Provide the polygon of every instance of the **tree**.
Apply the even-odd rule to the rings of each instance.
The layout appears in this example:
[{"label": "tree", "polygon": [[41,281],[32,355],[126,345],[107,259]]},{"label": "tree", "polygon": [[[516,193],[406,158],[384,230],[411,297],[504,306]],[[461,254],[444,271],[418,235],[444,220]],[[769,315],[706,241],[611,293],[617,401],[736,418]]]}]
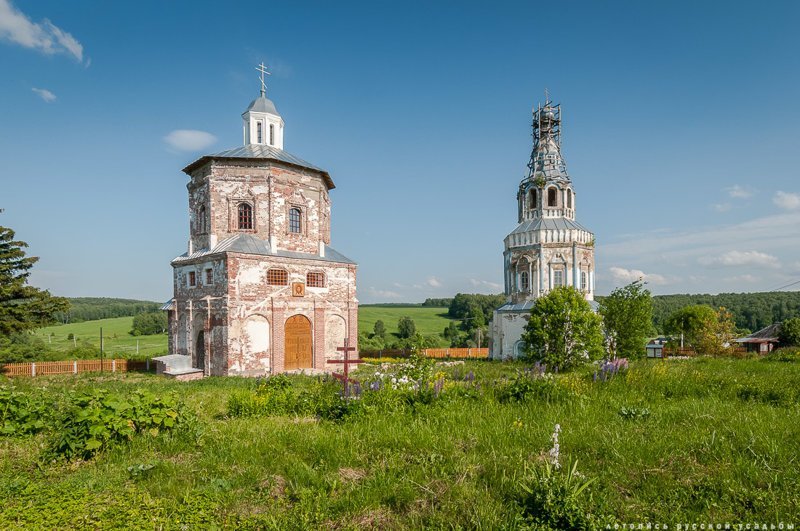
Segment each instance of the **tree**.
[{"label": "tree", "polygon": [[735,325],[732,319],[732,314],[724,308],[714,309],[706,305],[691,305],[683,308],[673,313],[667,320],[665,324],[665,330],[669,333],[674,335],[683,334],[684,343],[691,345],[699,353],[717,355],[725,352],[729,347],[735,333]]},{"label": "tree", "polygon": [[704,328],[708,326],[716,317],[716,313],[713,308],[707,305],[688,305],[672,313],[666,321],[664,325],[665,332],[675,336],[682,335],[684,343],[695,346]]},{"label": "tree", "polygon": [[0,226],[0,334],[4,336],[42,326],[51,323],[55,312],[65,312],[70,305],[65,298],[51,296],[49,292],[27,285],[27,281],[32,267],[38,261],[38,257],[25,257],[26,242],[14,240],[15,234],[12,229]]},{"label": "tree", "polygon": [[603,356],[603,337],[600,316],[594,313],[582,294],[573,287],[560,287],[537,299],[522,337],[526,351],[531,359],[545,363],[550,368],[568,369],[599,358]]},{"label": "tree", "polygon": [[610,295],[601,299],[599,312],[603,319],[603,326],[611,357],[621,356],[632,358],[642,357],[645,353],[645,345],[653,327],[652,322],[652,298],[649,290],[644,287],[644,281],[638,280],[624,287],[615,289]]},{"label": "tree", "polygon": [[800,346],[800,320],[799,316],[794,318],[788,319],[781,324],[781,330],[779,335],[779,339],[782,346]]},{"label": "tree", "polygon": [[404,316],[399,319],[398,324],[398,331],[399,337],[405,339],[414,337],[416,333],[416,326],[414,321],[410,317]]},{"label": "tree", "polygon": [[383,321],[379,319],[375,323],[373,328],[373,332],[374,336],[379,338],[384,339],[386,331],[385,326]]},{"label": "tree", "polygon": [[141,313],[134,317],[133,322],[132,329],[130,333],[135,336],[142,335],[147,335],[160,334],[166,332],[168,324],[166,314],[162,311],[156,312],[147,312]]}]

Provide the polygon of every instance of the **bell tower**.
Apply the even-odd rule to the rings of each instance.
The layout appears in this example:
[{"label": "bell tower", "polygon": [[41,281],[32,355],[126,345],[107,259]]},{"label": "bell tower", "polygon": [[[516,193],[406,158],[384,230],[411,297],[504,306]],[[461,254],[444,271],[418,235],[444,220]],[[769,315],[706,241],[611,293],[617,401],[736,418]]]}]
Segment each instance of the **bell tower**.
[{"label": "bell tower", "polygon": [[517,190],[518,226],[504,239],[504,284],[507,303],[496,311],[493,318],[491,355],[495,358],[518,357],[522,352],[520,338],[531,309],[538,298],[559,287],[570,286],[581,292],[587,301],[594,301],[594,235],[575,220],[576,196],[561,150],[561,105],[553,103],[545,91],[545,101],[532,109],[532,128],[533,144],[526,175],[519,184]]},{"label": "bell tower", "polygon": [[264,145],[283,150],[284,121],[278,112],[273,102],[266,97],[266,85],[264,75],[270,75],[265,65],[262,63],[255,69],[260,72],[261,89],[259,97],[252,101],[242,116],[243,120],[243,139],[244,145]]}]

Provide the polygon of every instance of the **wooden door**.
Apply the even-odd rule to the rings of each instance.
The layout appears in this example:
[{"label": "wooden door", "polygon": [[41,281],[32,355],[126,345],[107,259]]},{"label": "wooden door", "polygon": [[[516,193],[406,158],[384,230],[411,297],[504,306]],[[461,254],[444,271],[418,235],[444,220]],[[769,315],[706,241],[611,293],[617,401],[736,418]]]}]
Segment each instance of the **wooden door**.
[{"label": "wooden door", "polygon": [[305,316],[299,315],[291,316],[286,322],[285,327],[285,359],[284,366],[285,370],[291,370],[303,368],[311,368],[313,355],[311,323]]}]

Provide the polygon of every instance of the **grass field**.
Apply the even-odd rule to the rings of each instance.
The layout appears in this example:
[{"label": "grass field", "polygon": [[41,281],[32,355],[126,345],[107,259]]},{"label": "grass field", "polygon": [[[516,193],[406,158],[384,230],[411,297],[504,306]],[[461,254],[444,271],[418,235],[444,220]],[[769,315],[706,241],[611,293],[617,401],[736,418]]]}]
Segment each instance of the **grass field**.
[{"label": "grass field", "polygon": [[[167,353],[167,334],[135,337],[129,334],[132,327],[133,317],[120,317],[116,318],[88,321],[79,323],[51,326],[36,330],[35,334],[40,337],[54,349],[59,350],[67,350],[75,345],[85,341],[98,347],[100,343],[100,328],[103,327],[104,349],[107,356],[126,357],[136,355],[138,342],[140,356],[155,356]],[[67,339],[70,333],[74,334],[75,340]]]},{"label": "grass field", "polygon": [[[520,363],[478,362],[433,368],[447,374],[441,395],[421,401],[419,393],[384,390],[386,400],[360,399],[372,407],[339,421],[289,414],[233,416],[228,405],[232,396],[257,397],[258,381],[239,378],[212,378],[184,384],[149,375],[50,377],[14,380],[15,388],[29,398],[54,401],[53,411],[61,411],[72,392],[102,390],[124,398],[136,389],[147,389],[160,396],[176,393],[199,419],[196,436],[138,435],[83,463],[42,462],[41,454],[57,431],[52,427],[37,435],[0,437],[0,528],[269,529],[520,529],[531,522],[531,496],[524,490],[544,468],[555,423],[561,426],[559,461],[566,465],[577,459],[581,482],[593,481],[580,495],[567,499],[553,490],[556,502],[541,509],[540,518],[566,508],[599,517],[595,524],[693,524],[800,524],[800,467],[800,363],[700,358],[691,360],[641,361],[609,381],[593,381],[592,370],[540,378],[520,400],[502,400]],[[326,385],[310,377],[293,377],[291,387],[309,390]],[[362,379],[378,367],[362,366],[355,375]],[[470,369],[476,376],[474,384],[464,379]],[[0,390],[9,384],[0,377]]]},{"label": "grass field", "polygon": [[359,332],[365,332],[372,333],[374,325],[377,320],[382,320],[388,333],[397,333],[397,324],[400,318],[406,316],[413,319],[418,332],[424,335],[441,334],[451,320],[447,315],[447,308],[417,307],[393,307],[371,306],[359,306]]},{"label": "grass field", "polygon": [[[133,316],[90,321],[79,323],[52,326],[36,330],[35,334],[40,337],[53,348],[57,350],[66,350],[84,341],[99,347],[100,337],[100,328],[103,328],[105,353],[109,356],[124,357],[135,355],[138,341],[140,356],[154,356],[167,353],[167,334],[133,337],[129,333],[132,327]],[[404,316],[411,317],[415,322],[418,331],[424,335],[440,334],[450,321],[446,308],[410,307],[375,307],[368,306],[359,308],[359,332],[366,331],[371,333],[377,319],[383,320],[388,333],[397,333],[397,321]],[[70,333],[74,334],[75,340],[66,339]]]}]

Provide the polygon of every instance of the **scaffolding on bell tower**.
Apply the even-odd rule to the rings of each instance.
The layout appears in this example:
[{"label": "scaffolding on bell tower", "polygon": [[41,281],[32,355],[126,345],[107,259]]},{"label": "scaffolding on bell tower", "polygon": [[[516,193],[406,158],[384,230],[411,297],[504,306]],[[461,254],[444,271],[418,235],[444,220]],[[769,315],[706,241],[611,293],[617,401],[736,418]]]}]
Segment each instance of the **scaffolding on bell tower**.
[{"label": "scaffolding on bell tower", "polygon": [[561,154],[561,144],[562,136],[561,125],[562,121],[561,104],[555,104],[550,100],[548,91],[545,90],[545,104],[539,104],[532,111],[532,129],[533,145],[530,159],[528,165],[528,179],[542,179],[546,181],[557,180],[569,180],[566,165]]}]

